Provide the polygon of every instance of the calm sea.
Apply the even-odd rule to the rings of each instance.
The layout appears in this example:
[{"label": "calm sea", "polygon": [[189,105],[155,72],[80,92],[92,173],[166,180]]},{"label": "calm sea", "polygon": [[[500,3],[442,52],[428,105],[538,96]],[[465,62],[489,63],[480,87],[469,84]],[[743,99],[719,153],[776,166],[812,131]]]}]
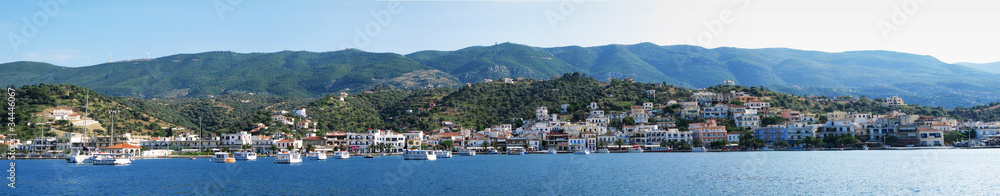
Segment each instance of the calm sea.
[{"label": "calm sea", "polygon": [[[298,165],[276,165],[268,158],[230,164],[212,163],[209,158],[189,159],[139,159],[127,166],[98,166],[86,164],[68,164],[61,160],[20,160],[16,162],[16,188],[3,187],[1,194],[9,195],[342,195],[669,195],[1000,195],[1000,150],[992,149],[972,150],[943,150],[759,152],[603,154],[579,155],[483,155],[426,161],[405,161],[397,157],[382,157],[371,159],[356,157],[346,160],[305,161]],[[5,159],[1,164],[10,165]]]}]

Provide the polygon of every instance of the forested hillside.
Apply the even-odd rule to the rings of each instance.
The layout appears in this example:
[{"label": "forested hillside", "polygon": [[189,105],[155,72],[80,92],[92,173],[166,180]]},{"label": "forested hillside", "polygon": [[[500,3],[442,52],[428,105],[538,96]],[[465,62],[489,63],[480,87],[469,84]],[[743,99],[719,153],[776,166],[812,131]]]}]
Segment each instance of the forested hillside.
[{"label": "forested hillside", "polygon": [[[608,82],[602,82],[583,73],[562,74],[551,80],[520,79],[510,83],[500,82],[478,83],[456,88],[402,89],[381,86],[375,87],[366,92],[351,94],[340,101],[336,95],[317,99],[307,99],[266,94],[234,94],[204,98],[182,98],[147,100],[129,97],[109,97],[89,89],[70,85],[30,85],[16,88],[17,106],[15,112],[18,123],[16,137],[24,139],[40,136],[53,136],[59,132],[82,132],[80,128],[67,125],[61,122],[43,120],[39,115],[46,114],[55,108],[65,108],[83,114],[86,94],[90,92],[90,116],[104,125],[91,134],[106,134],[111,125],[108,110],[117,110],[115,131],[155,136],[165,136],[178,134],[162,127],[184,128],[197,132],[199,117],[207,135],[250,130],[253,123],[271,124],[270,111],[307,108],[312,120],[319,123],[318,132],[340,131],[361,132],[368,128],[389,129],[400,131],[431,131],[441,128],[441,121],[451,121],[466,128],[479,129],[494,125],[508,123],[518,126],[525,120],[533,119],[535,109],[541,105],[571,121],[583,121],[588,111],[586,105],[594,101],[605,111],[611,113],[627,110],[630,106],[648,102],[665,105],[669,100],[688,101],[694,90],[663,83],[645,83],[614,79]],[[950,109],[917,105],[901,106],[886,106],[882,98],[872,99],[862,96],[853,101],[825,101],[776,92],[766,87],[726,86],[717,85],[705,89],[718,93],[738,91],[765,98],[772,106],[820,114],[835,111],[884,113],[894,111],[920,115],[952,117],[962,121],[1000,121],[1000,103],[964,108]],[[664,113],[669,114],[677,111],[675,107],[665,107]],[[560,112],[561,104],[570,104],[566,112]],[[645,90],[656,90],[655,96],[648,96]],[[294,131],[285,127],[268,131]],[[299,136],[305,133],[295,132]]]},{"label": "forested hillside", "polygon": [[259,93],[305,98],[318,98],[344,91],[354,93],[380,86],[402,89],[419,89],[460,86],[466,83],[480,83],[487,79],[519,78],[543,80],[566,73],[579,72],[605,82],[610,78],[631,78],[638,82],[659,83],[688,88],[703,88],[718,85],[724,80],[734,80],[737,84],[747,86],[764,86],[779,92],[799,95],[854,96],[866,95],[875,98],[898,96],[911,103],[952,108],[957,106],[968,107],[1000,101],[1000,87],[991,84],[1000,82],[999,75],[960,65],[941,62],[934,57],[887,51],[854,51],[835,53],[778,48],[748,49],[723,47],[711,49],[685,45],[661,46],[650,43],[585,47],[575,46],[543,48],[510,43],[488,46],[474,46],[452,51],[421,51],[405,55],[389,53],[375,53],[352,49],[328,52],[285,51],[270,53],[211,52],[173,55],[160,58],[113,62],[78,68],[68,68],[44,63],[20,62],[0,64],[0,83],[17,85],[48,84],[72,84],[87,87],[108,95],[147,98],[173,98],[177,97],[200,98],[212,95]]}]

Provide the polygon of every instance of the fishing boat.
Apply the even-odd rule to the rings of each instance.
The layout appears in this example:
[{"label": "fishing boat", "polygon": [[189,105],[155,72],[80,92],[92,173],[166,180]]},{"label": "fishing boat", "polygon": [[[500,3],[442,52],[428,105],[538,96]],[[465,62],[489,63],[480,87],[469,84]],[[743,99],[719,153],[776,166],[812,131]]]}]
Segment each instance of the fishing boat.
[{"label": "fishing boat", "polygon": [[452,158],[452,152],[450,151],[435,151],[437,158]]},{"label": "fishing boat", "polygon": [[598,149],[597,153],[610,153],[610,150],[606,148],[601,148],[603,149]]},{"label": "fishing boat", "polygon": [[[365,158],[374,158],[374,155],[370,154],[368,154],[363,157]],[[349,155],[348,156],[349,158]]]},{"label": "fishing boat", "polygon": [[98,153],[93,155],[91,162],[95,165],[127,165],[132,162],[131,158],[125,154],[109,153]]},{"label": "fishing boat", "polygon": [[574,149],[573,153],[575,154],[582,155],[586,155],[590,154],[590,150],[586,148],[577,148],[579,149]]},{"label": "fishing boat", "polygon": [[85,150],[88,148],[75,147],[71,147],[71,153],[67,155],[66,159],[67,163],[74,163],[79,164],[86,163],[90,163],[90,158],[92,157],[89,152],[90,151]]},{"label": "fishing boat", "polygon": [[464,150],[459,151],[460,156],[474,156],[476,155],[476,151],[467,149],[462,149]]},{"label": "fishing boat", "polygon": [[865,145],[861,147],[863,148],[861,149],[865,150],[869,150],[869,147],[866,145]]},{"label": "fishing boat", "polygon": [[311,151],[313,152],[308,152],[310,153],[306,156],[311,160],[325,160],[327,159],[327,155],[325,153],[316,151]]},{"label": "fishing boat", "polygon": [[547,153],[550,154],[557,154],[558,152],[556,149],[552,148],[551,148],[547,150]]},{"label": "fishing boat", "polygon": [[240,161],[252,161],[257,159],[257,155],[255,152],[247,151],[239,151],[241,152],[237,152],[234,154],[235,160]]},{"label": "fishing boat", "polygon": [[629,148],[628,152],[631,153],[641,153],[645,151],[640,147],[638,145],[634,145],[634,146]]},{"label": "fishing boat", "polygon": [[649,151],[650,152],[671,152],[672,150],[672,148],[668,147],[651,147]]},{"label": "fishing boat", "polygon": [[275,155],[275,158],[274,163],[279,164],[285,164],[300,163],[302,162],[301,155],[302,154],[287,152],[282,152],[280,153]]},{"label": "fishing boat", "polygon": [[404,152],[404,160],[436,160],[437,158],[435,151],[423,150],[409,150]]},{"label": "fishing boat", "polygon": [[[349,159],[350,157],[350,156],[349,152],[345,151],[338,151],[334,153],[333,156],[336,159]],[[370,154],[369,154],[364,157],[369,158],[369,157],[367,156],[371,156],[370,158],[373,158],[374,156]]]},{"label": "fishing boat", "polygon": [[703,147],[696,147],[692,148],[691,152],[707,152],[707,149]]},{"label": "fishing boat", "polygon": [[515,149],[511,149],[507,151],[507,155],[524,155],[525,153],[526,152],[522,149],[516,148]]},{"label": "fishing boat", "polygon": [[213,161],[217,163],[235,163],[236,159],[234,158],[232,154],[223,152],[219,152],[214,154]]},{"label": "fishing boat", "polygon": [[500,152],[495,149],[490,149],[488,152],[488,154],[500,154],[498,153]]}]

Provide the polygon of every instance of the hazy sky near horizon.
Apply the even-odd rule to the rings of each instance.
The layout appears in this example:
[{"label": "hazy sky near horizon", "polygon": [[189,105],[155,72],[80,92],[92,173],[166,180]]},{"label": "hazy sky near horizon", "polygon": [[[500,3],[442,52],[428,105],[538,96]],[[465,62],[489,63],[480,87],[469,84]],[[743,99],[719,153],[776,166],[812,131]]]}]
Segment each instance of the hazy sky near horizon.
[{"label": "hazy sky near horizon", "polygon": [[114,61],[145,58],[148,50],[152,58],[182,53],[195,53],[208,51],[273,52],[287,49],[322,52],[353,48],[376,52],[410,53],[422,50],[455,50],[470,46],[509,42],[541,47],[551,47],[572,45],[589,46],[650,42],[661,45],[691,44],[711,48],[721,47],[766,48],[778,47],[833,52],[856,50],[888,50],[934,56],[947,63],[964,62],[988,63],[1000,60],[1000,22],[999,1],[981,0],[950,1],[934,0],[848,0],[826,1],[778,0],[657,0],[589,1],[555,0],[541,1],[519,0],[381,1],[364,0],[340,1],[252,1],[226,0],[204,1],[99,1],[42,0],[38,1],[6,1],[0,8],[0,31],[5,38],[0,45],[0,63],[19,61],[36,61],[74,67],[108,62],[110,52]]}]

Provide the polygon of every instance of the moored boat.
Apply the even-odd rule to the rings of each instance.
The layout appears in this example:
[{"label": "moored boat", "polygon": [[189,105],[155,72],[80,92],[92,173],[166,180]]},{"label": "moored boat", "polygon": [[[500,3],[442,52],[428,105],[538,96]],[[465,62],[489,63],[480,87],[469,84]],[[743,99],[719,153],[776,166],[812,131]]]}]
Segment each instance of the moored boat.
[{"label": "moored boat", "polygon": [[488,154],[500,154],[498,153],[500,152],[495,149],[490,149],[488,152]]},{"label": "moored boat", "polygon": [[637,146],[630,147],[628,150],[629,153],[641,153],[645,151],[640,147],[636,145]]},{"label": "moored boat", "polygon": [[93,155],[91,162],[95,165],[127,165],[132,162],[131,158],[124,154],[110,153],[98,153]]},{"label": "moored boat", "polygon": [[325,153],[316,151],[312,151],[306,156],[311,160],[325,160],[327,159],[327,155]]},{"label": "moored boat", "polygon": [[75,164],[90,163],[91,156],[90,154],[86,149],[86,148],[77,147],[73,147],[71,153],[67,155],[66,159],[67,163],[77,163]]},{"label": "moored boat", "polygon": [[298,153],[286,152],[282,152],[277,154],[276,153],[274,163],[278,164],[282,164],[301,163],[302,161],[301,156],[302,155]]},{"label": "moored boat", "polygon": [[434,151],[424,150],[408,150],[404,152],[404,159],[407,160],[436,160],[437,158],[436,154]]},{"label": "moored boat", "polygon": [[435,151],[436,157],[439,158],[452,158],[452,152],[450,151]]},{"label": "moored boat", "polygon": [[214,154],[213,161],[217,163],[234,163],[236,160],[231,153],[220,152]]},{"label": "moored boat", "polygon": [[[363,157],[365,158],[374,158],[374,155],[370,154],[368,154]],[[349,158],[349,155],[348,156]]]},{"label": "moored boat", "polygon": [[703,147],[696,147],[692,148],[691,152],[707,152],[707,149]]},{"label": "moored boat", "polygon": [[576,154],[581,155],[585,155],[590,154],[590,150],[586,148],[577,148],[579,149],[574,149],[573,153]]},{"label": "moored boat", "polygon": [[511,149],[507,151],[507,155],[524,155],[525,153],[526,152],[522,149]]},{"label": "moored boat", "polygon": [[557,154],[558,152],[556,149],[552,148],[551,148],[547,150],[547,153],[550,154]]},{"label": "moored boat", "polygon": [[[345,151],[338,151],[334,153],[333,156],[336,159],[349,159],[350,157],[350,156],[349,152]],[[374,156],[370,154],[369,154],[364,157],[368,158],[368,156],[372,156],[371,158],[375,157]]]},{"label": "moored boat", "polygon": [[460,156],[474,156],[476,155],[476,151],[467,149],[464,149],[459,152]]},{"label": "moored boat", "polygon": [[672,148],[668,147],[651,147],[649,151],[650,152],[671,152],[672,150]]},{"label": "moored boat", "polygon": [[234,156],[235,160],[240,161],[252,161],[257,159],[257,155],[255,152],[247,151],[242,151],[234,153]]},{"label": "moored boat", "polygon": [[598,149],[597,153],[610,153],[610,150],[606,148],[601,148],[603,149]]}]

